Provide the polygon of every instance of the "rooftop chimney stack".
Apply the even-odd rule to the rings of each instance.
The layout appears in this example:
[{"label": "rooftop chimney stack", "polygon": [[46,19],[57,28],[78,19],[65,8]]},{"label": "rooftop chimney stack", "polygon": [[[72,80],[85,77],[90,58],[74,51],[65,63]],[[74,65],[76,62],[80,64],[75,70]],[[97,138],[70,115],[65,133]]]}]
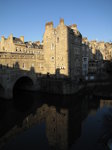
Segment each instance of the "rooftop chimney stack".
[{"label": "rooftop chimney stack", "polygon": [[47,30],[48,28],[51,29],[53,28],[53,22],[48,22],[48,24],[47,22],[45,26],[46,28]]},{"label": "rooftop chimney stack", "polygon": [[20,36],[20,40],[24,43],[24,36]]},{"label": "rooftop chimney stack", "polygon": [[64,25],[64,19],[61,18],[60,21],[60,25]]}]

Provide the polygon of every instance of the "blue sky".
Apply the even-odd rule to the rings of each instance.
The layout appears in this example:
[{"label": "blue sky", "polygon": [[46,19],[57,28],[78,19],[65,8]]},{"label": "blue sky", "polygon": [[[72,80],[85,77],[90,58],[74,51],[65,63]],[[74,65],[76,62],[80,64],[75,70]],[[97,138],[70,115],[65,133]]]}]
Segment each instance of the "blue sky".
[{"label": "blue sky", "polygon": [[18,36],[24,35],[25,39],[25,41],[29,41],[29,40],[33,41],[42,40],[45,29],[45,23],[51,21],[55,22],[54,23],[54,28],[58,25],[60,18],[64,18],[65,24],[68,25],[73,24],[77,24],[79,30],[82,34],[84,37],[88,37],[89,40],[97,39],[99,41],[112,41],[112,0],[18,0],[0,0],[0,36],[5,35],[3,36],[8,37],[13,32],[13,36],[20,37]]}]

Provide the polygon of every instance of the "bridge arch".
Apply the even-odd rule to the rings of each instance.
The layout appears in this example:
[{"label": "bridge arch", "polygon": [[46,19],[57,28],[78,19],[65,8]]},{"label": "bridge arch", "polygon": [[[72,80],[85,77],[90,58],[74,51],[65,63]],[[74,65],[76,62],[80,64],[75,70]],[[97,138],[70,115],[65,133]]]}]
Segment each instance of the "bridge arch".
[{"label": "bridge arch", "polygon": [[14,94],[14,91],[20,91],[17,89],[22,89],[30,91],[36,91],[40,90],[40,80],[37,80],[37,78],[36,74],[28,73],[15,73],[10,76],[8,76],[8,80],[7,81],[7,76],[6,76],[2,79],[1,77],[0,84],[0,97],[7,99],[9,99],[13,98]]},{"label": "bridge arch", "polygon": [[13,84],[13,88],[12,86],[13,92],[18,89],[29,90],[31,90],[34,84],[34,80],[29,76],[21,76],[17,78],[16,78],[15,82]]}]

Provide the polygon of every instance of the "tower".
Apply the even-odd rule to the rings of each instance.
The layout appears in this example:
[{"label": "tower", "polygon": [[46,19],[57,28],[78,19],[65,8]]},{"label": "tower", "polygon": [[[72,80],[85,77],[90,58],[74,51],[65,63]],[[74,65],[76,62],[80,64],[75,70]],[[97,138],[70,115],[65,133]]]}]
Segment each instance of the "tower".
[{"label": "tower", "polygon": [[68,34],[67,27],[68,26],[64,25],[64,21],[65,20],[61,19],[59,24],[55,29],[53,26],[53,22],[48,22],[46,25],[44,36],[44,44],[43,42],[44,48],[45,64],[46,72],[47,74],[47,72],[53,75],[56,74],[57,70],[59,71],[60,78],[61,77],[67,76],[67,78],[69,74],[68,67],[68,36],[67,38]]},{"label": "tower", "polygon": [[67,26],[64,24],[64,20],[62,19],[60,19],[60,21],[59,25],[55,28],[53,26],[53,22],[48,22],[46,25],[44,36],[43,44],[44,46],[44,51],[45,63],[46,73],[48,72],[49,74],[54,75],[58,72],[58,76],[57,77],[65,78],[66,77],[72,79],[80,78],[81,72],[81,66],[82,68],[81,60],[82,62],[81,54],[81,50],[82,36],[78,30],[77,29],[77,25]]}]

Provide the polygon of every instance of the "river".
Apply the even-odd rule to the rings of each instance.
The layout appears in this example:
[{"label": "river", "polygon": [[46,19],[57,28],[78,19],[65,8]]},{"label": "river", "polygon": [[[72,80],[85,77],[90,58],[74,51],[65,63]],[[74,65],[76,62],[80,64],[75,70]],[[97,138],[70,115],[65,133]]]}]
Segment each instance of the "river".
[{"label": "river", "polygon": [[45,150],[83,150],[81,149],[90,150],[104,150],[109,149],[109,141],[111,141],[112,135],[112,99],[108,97],[108,98],[101,97],[95,96],[91,94],[80,94],[69,96],[52,95],[40,93],[22,91],[18,91],[14,96],[13,100],[6,100],[0,99],[0,150]]}]

